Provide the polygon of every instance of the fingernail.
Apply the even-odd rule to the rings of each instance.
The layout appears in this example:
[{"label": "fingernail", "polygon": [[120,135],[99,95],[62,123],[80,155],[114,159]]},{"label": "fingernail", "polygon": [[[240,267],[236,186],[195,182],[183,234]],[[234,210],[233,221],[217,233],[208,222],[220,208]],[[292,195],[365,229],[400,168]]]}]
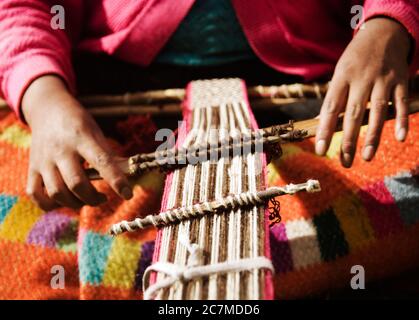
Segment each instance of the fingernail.
[{"label": "fingernail", "polygon": [[133,195],[132,190],[128,187],[124,187],[121,192],[122,195],[125,200],[127,200],[131,199]]},{"label": "fingernail", "polygon": [[353,159],[352,155],[349,153],[343,153],[342,158],[342,164],[347,168],[351,167]]},{"label": "fingernail", "polygon": [[403,141],[405,140],[407,132],[405,128],[401,128],[397,130],[397,132],[396,136],[397,140],[402,142]]},{"label": "fingernail", "polygon": [[364,148],[363,153],[362,155],[364,160],[369,161],[373,158],[374,154],[374,147],[370,145],[369,145]]},{"label": "fingernail", "polygon": [[325,140],[320,140],[316,143],[315,150],[317,155],[323,156],[326,152],[327,151],[326,148],[326,144]]}]

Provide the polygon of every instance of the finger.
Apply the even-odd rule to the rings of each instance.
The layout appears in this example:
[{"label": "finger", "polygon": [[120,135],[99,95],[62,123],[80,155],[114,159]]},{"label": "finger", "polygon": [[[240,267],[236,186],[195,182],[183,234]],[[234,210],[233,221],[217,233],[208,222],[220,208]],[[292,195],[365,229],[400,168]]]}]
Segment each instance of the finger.
[{"label": "finger", "polygon": [[131,188],[127,178],[116,162],[115,159],[111,153],[107,148],[100,145],[96,143],[90,143],[81,147],[79,151],[80,155],[85,159],[98,171],[100,175],[104,180],[108,182],[112,189],[121,197],[127,200],[133,197]]},{"label": "finger", "polygon": [[341,162],[343,166],[347,168],[351,167],[355,153],[359,132],[366,107],[367,102],[370,96],[372,86],[360,83],[359,84],[355,84],[350,87],[348,100],[345,112],[343,126],[343,137],[341,149]]},{"label": "finger", "polygon": [[409,110],[408,91],[408,86],[407,82],[396,85],[394,92],[394,97],[393,99],[395,103],[396,113],[396,120],[395,133],[396,139],[403,142],[406,138],[408,130],[408,114]]},{"label": "finger", "polygon": [[93,186],[86,176],[84,171],[80,162],[80,158],[76,155],[70,155],[64,159],[57,161],[57,166],[66,185],[71,192],[79,199],[84,203],[90,205],[95,206],[107,201],[106,200],[106,197],[103,193],[99,193]]},{"label": "finger", "polygon": [[386,116],[388,107],[388,102],[390,97],[390,93],[392,89],[392,85],[383,81],[380,81],[375,84],[371,94],[370,105],[370,109],[368,127],[363,150],[362,154],[363,160],[369,161],[373,158],[378,147],[381,135],[382,130]]},{"label": "finger", "polygon": [[330,142],[335,130],[338,117],[339,113],[343,110],[346,103],[348,90],[348,85],[345,81],[333,80],[332,81],[321,108],[319,125],[317,130],[316,137],[316,141],[315,150],[318,155],[323,156],[327,152]]},{"label": "finger", "polygon": [[78,209],[83,206],[83,203],[78,199],[69,191],[62,178],[58,170],[54,165],[42,171],[42,175],[46,191],[50,198],[60,205],[65,207],[69,207],[74,209]]},{"label": "finger", "polygon": [[57,208],[57,204],[51,199],[49,197],[45,192],[43,186],[42,178],[39,173],[34,171],[30,171],[28,175],[28,179],[27,183],[26,192],[33,202],[37,204],[39,207],[45,211],[49,211]]}]

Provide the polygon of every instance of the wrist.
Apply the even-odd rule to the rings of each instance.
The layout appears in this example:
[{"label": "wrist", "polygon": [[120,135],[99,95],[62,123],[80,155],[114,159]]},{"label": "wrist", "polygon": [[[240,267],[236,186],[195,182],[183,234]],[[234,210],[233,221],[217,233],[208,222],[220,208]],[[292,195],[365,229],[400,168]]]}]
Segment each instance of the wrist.
[{"label": "wrist", "polygon": [[382,16],[378,16],[370,19],[365,23],[365,30],[369,29],[373,31],[376,35],[377,39],[381,39],[391,44],[408,59],[413,48],[412,45],[412,40],[411,36],[405,27],[399,22],[389,17]]},{"label": "wrist", "polygon": [[32,82],[26,90],[22,98],[22,102],[21,106],[23,115],[28,124],[31,126],[34,119],[39,115],[45,116],[45,112],[51,112],[54,107],[65,104],[70,100],[75,100],[68,91],[64,82],[58,76],[52,75],[46,75],[38,78]]}]

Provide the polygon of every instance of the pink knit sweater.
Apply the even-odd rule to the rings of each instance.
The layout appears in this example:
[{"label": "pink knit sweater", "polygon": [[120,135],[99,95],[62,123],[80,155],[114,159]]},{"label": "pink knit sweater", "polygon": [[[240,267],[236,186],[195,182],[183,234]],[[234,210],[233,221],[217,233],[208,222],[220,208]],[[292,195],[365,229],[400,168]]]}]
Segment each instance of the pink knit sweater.
[{"label": "pink knit sweater", "polygon": [[[21,98],[26,89],[33,80],[42,75],[49,74],[57,74],[66,81],[70,89],[74,92],[75,82],[71,60],[71,50],[83,50],[91,52],[102,52],[139,65],[146,66],[152,61],[186,15],[195,0],[61,0],[0,0],[0,94],[5,98],[15,111],[19,112]],[[273,68],[282,72],[303,76],[307,81],[322,76],[330,76],[339,57],[351,38],[353,31],[350,26],[351,15],[350,10],[351,6],[363,2],[365,19],[380,15],[392,17],[402,23],[411,34],[417,46],[419,42],[419,0],[295,0],[291,1],[269,0],[232,0],[240,23],[251,46],[260,59]],[[65,30],[55,30],[51,29],[51,7],[57,3],[65,7]],[[413,68],[416,68],[419,56],[415,50]]]}]

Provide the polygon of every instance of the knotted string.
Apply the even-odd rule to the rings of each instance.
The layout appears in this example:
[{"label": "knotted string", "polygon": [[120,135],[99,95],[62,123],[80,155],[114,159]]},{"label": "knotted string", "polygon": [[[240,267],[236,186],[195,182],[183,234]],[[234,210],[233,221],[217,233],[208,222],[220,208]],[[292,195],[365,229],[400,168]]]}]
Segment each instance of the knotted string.
[{"label": "knotted string", "polygon": [[[249,258],[233,261],[229,261],[208,265],[202,265],[203,259],[203,249],[198,244],[189,242],[189,234],[180,234],[179,241],[188,251],[190,255],[186,266],[182,266],[166,262],[158,262],[148,267],[145,271],[143,278],[143,288],[144,300],[149,300],[155,297],[157,292],[162,289],[170,287],[177,281],[185,282],[196,278],[205,277],[213,274],[220,273],[237,272],[255,269],[266,269],[272,272],[274,271],[272,263],[268,258],[262,256],[254,258]],[[150,286],[149,283],[151,272],[158,272],[163,273],[168,276]]]}]

